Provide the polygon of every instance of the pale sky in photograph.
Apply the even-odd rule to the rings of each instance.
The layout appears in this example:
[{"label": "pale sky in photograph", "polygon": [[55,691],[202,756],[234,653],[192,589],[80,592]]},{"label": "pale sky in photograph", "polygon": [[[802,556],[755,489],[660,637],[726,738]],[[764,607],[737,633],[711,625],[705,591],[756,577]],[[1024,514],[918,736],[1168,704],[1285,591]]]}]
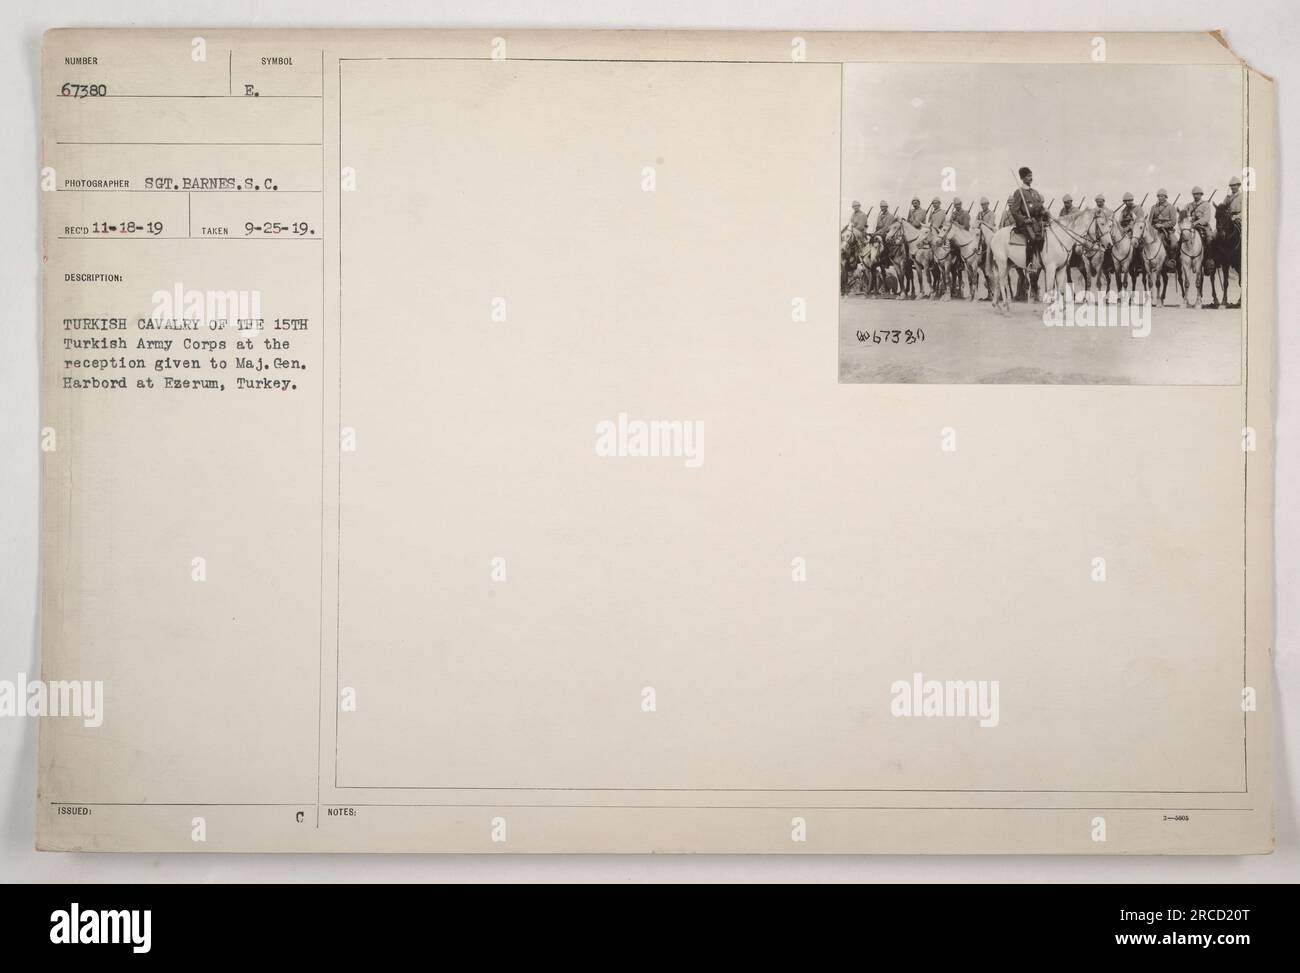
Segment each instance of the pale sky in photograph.
[{"label": "pale sky in photograph", "polygon": [[985,194],[993,205],[1015,189],[1017,169],[1026,164],[1034,171],[1034,186],[1056,210],[1067,191],[1078,201],[1105,192],[1107,205],[1117,208],[1126,189],[1151,206],[1161,186],[1183,207],[1196,183],[1218,202],[1227,194],[1227,179],[1243,170],[1243,84],[1241,67],[1210,65],[844,65],[841,215],[846,219],[852,199],[861,200],[864,212],[885,199],[904,216],[914,194],[926,205],[938,194],[946,208],[955,193],[941,187],[944,166],[956,168],[956,193],[969,207]]}]

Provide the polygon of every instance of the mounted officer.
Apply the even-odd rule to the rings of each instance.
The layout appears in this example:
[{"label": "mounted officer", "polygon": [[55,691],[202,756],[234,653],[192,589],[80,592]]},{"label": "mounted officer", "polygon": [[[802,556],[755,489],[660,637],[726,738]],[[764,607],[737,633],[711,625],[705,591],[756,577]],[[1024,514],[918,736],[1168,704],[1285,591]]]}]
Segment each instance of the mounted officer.
[{"label": "mounted officer", "polygon": [[907,220],[913,227],[920,229],[925,225],[926,219],[926,213],[921,206],[919,197],[914,197],[911,202],[911,208],[908,215]]},{"label": "mounted officer", "polygon": [[1166,252],[1173,253],[1174,233],[1178,217],[1174,206],[1168,202],[1166,190],[1162,188],[1157,191],[1157,203],[1153,206],[1150,214],[1151,224],[1161,236],[1165,242]]},{"label": "mounted officer", "polygon": [[1059,212],[1059,218],[1063,218],[1076,212],[1071,194],[1068,193],[1063,196],[1062,202],[1062,206]]},{"label": "mounted officer", "polygon": [[882,199],[880,202],[880,211],[878,215],[875,231],[878,234],[882,234],[888,231],[892,226],[895,221],[895,217],[891,214],[887,201]]},{"label": "mounted officer", "polygon": [[1207,200],[1202,200],[1203,192],[1200,186],[1193,186],[1192,191],[1193,202],[1189,203],[1184,212],[1190,219],[1193,227],[1201,236],[1204,244],[1207,248],[1214,238],[1217,230],[1214,210],[1212,204]]},{"label": "mounted officer", "polygon": [[963,208],[963,203],[959,196],[954,199],[950,219],[950,223],[960,226],[964,229],[970,230],[970,213]]},{"label": "mounted officer", "polygon": [[1144,213],[1140,205],[1135,204],[1133,195],[1130,191],[1123,194],[1122,206],[1117,215],[1120,227],[1126,232],[1130,230],[1133,223],[1143,217]]},{"label": "mounted officer", "polygon": [[1030,265],[1032,258],[1038,258],[1041,263],[1041,250],[1043,239],[1043,222],[1047,215],[1041,195],[1032,188],[1033,173],[1031,169],[1026,166],[1020,168],[1018,172],[1021,184],[1011,195],[1008,205],[1014,225],[1024,235],[1026,242],[1026,268]]},{"label": "mounted officer", "polygon": [[849,218],[849,225],[856,239],[861,240],[869,234],[869,220],[867,214],[861,211],[861,203],[857,200],[852,201],[852,212]]},{"label": "mounted officer", "polygon": [[1244,201],[1241,191],[1241,180],[1234,175],[1229,181],[1229,193],[1224,202],[1226,209],[1237,229],[1240,230]]},{"label": "mounted officer", "polygon": [[931,228],[937,232],[942,229],[945,218],[940,198],[936,196],[932,200],[928,217],[928,222]]}]

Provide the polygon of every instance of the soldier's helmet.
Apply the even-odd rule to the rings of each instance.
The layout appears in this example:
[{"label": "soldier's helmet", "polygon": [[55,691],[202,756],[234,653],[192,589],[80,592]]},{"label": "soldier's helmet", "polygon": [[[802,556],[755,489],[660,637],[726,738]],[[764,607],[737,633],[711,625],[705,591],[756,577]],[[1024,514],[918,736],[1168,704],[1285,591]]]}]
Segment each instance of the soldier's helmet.
[{"label": "soldier's helmet", "polygon": [[1241,184],[1241,181],[1239,177],[1233,176],[1229,181],[1229,186],[1233,188],[1239,188]]},{"label": "soldier's helmet", "polygon": [[1122,198],[1123,202],[1129,203],[1134,201],[1134,195],[1130,192],[1125,192]]},{"label": "soldier's helmet", "polygon": [[1167,191],[1162,188],[1157,191],[1157,197],[1162,199],[1167,198]]},{"label": "soldier's helmet", "polygon": [[1104,194],[1099,193],[1095,198],[1095,202],[1099,205],[1103,205],[1105,201]]},{"label": "soldier's helmet", "polygon": [[856,209],[860,208],[861,204],[859,200],[852,200],[852,208]]},{"label": "soldier's helmet", "polygon": [[1067,193],[1062,198],[1064,203],[1069,203],[1073,202],[1072,196]]},{"label": "soldier's helmet", "polygon": [[979,201],[981,205],[987,206],[989,204],[989,200],[987,196],[981,196]]},{"label": "soldier's helmet", "polygon": [[936,206],[941,205],[940,198],[937,196],[932,199],[932,205]]},{"label": "soldier's helmet", "polygon": [[1199,186],[1194,186],[1191,191],[1193,196],[1198,196],[1203,194],[1203,189]]},{"label": "soldier's helmet", "polygon": [[880,206],[882,210],[888,210],[888,205],[887,201],[882,199],[880,202]]},{"label": "soldier's helmet", "polygon": [[911,201],[913,205],[920,206],[920,197],[913,197]]},{"label": "soldier's helmet", "polygon": [[960,208],[963,204],[963,203],[960,197],[954,197],[953,204],[954,208]]}]

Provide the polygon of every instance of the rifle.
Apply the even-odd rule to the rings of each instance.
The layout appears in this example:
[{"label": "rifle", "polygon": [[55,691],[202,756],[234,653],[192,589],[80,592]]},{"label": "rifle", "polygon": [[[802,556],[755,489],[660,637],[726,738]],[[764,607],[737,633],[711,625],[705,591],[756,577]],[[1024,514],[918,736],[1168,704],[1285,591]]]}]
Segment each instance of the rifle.
[{"label": "rifle", "polygon": [[[955,201],[954,202],[950,202],[948,206],[945,210],[943,220],[940,225],[942,225],[947,222],[950,213]],[[940,239],[943,239],[946,235],[946,230],[940,235]]]},{"label": "rifle", "polygon": [[1031,214],[1026,200],[1023,193],[1023,185],[1017,173],[1016,176],[1016,191],[1020,198],[1022,206],[1025,212],[1026,220],[1030,218]]}]

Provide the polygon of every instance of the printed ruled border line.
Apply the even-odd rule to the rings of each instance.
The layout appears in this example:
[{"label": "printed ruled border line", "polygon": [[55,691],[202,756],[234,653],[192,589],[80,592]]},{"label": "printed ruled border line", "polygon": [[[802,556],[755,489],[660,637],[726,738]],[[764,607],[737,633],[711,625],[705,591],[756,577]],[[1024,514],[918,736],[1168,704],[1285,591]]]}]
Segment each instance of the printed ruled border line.
[{"label": "printed ruled border line", "polygon": [[[1082,811],[1135,812],[1222,812],[1253,813],[1256,808],[1191,807],[1063,806],[998,806],[992,805],[970,806],[900,805],[773,805],[751,804],[747,805],[633,804],[461,803],[411,803],[341,802],[323,805],[327,807],[406,808],[478,808],[654,810],[761,810],[784,811],[795,810],[818,811],[911,811],[924,810],[947,811],[1045,811],[1078,812]],[[300,803],[222,802],[84,802],[51,800],[49,806],[84,807],[215,807],[222,808],[245,807],[285,807],[302,808],[306,805]]]},{"label": "printed ruled border line", "polygon": [[[326,401],[326,315],[327,299],[325,289],[325,248],[321,247],[320,353],[321,394],[320,403],[320,466],[321,470],[320,509],[318,612],[318,678],[317,701],[316,802],[315,829],[320,828],[323,727],[324,654],[325,576],[325,513]],[[324,48],[320,51],[321,129],[320,236],[324,238],[325,220],[325,191],[326,151],[325,147]]]},{"label": "printed ruled border line", "polygon": [[[340,785],[338,781],[339,759],[339,720],[336,708],[334,723],[334,786],[336,790],[370,790],[588,792],[779,793],[947,793],[1195,795],[1237,795],[1249,793],[1248,763],[1243,765],[1243,790],[1154,790],[997,788],[993,789],[783,788],[524,787],[514,786],[379,785]],[[338,469],[336,556],[335,708],[338,704],[341,656],[342,460],[340,453]],[[796,62],[782,60],[650,59],[608,58],[523,58],[506,60],[543,62],[590,63],[712,64],[723,63],[792,65]],[[342,64],[346,61],[427,61],[494,62],[490,57],[338,57],[338,103],[339,111],[338,154],[340,174],[342,170],[343,120],[343,93]],[[340,189],[338,212],[338,420],[342,429],[343,268],[342,193]],[[1233,386],[1199,385],[1195,386],[1159,385],[1143,386],[1150,388],[1242,388],[1248,405],[1249,364],[1249,325],[1245,291],[1239,278],[1246,345],[1242,358],[1245,371],[1244,380]],[[887,62],[812,61],[807,63],[840,65],[840,173],[842,182],[843,96],[843,70],[846,64]],[[1246,158],[1249,165],[1249,78],[1245,65],[1242,69],[1247,110],[1243,122],[1243,137],[1246,141]],[[1245,622],[1243,617],[1243,673],[1248,655]],[[467,806],[502,807],[507,805],[439,805],[396,805],[400,806],[463,807]],[[1243,757],[1248,751],[1245,712],[1243,715]],[[1247,593],[1246,567],[1243,562],[1243,612]],[[1247,510],[1243,493],[1243,547]],[[706,805],[699,809],[726,809],[726,805]],[[927,808],[939,810],[977,810],[981,808]],[[1026,807],[996,808],[996,810],[1033,810]],[[1117,386],[1078,386],[1082,388],[1110,389]],[[1160,810],[1152,808],[1127,808],[1123,810]],[[1179,66],[1196,66],[1202,62],[1189,62]],[[609,805],[622,808],[638,805]],[[574,807],[600,807],[586,804]]]}]

